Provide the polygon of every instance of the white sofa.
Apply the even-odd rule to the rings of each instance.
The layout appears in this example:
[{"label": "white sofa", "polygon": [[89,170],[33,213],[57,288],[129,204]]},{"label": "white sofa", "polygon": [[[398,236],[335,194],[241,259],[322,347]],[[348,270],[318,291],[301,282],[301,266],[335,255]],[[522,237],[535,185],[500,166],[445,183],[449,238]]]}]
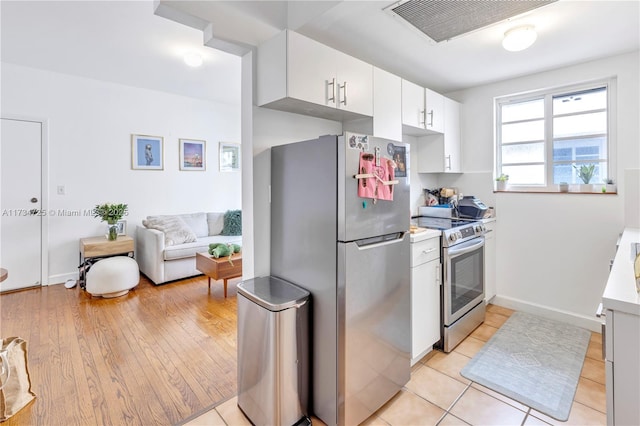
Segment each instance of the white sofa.
[{"label": "white sofa", "polygon": [[184,278],[201,274],[196,268],[195,256],[196,252],[207,252],[210,243],[232,243],[241,245],[242,236],[229,236],[221,235],[224,224],[224,212],[203,213],[157,216],[149,216],[136,230],[136,258],[141,272],[149,278],[156,285]]}]

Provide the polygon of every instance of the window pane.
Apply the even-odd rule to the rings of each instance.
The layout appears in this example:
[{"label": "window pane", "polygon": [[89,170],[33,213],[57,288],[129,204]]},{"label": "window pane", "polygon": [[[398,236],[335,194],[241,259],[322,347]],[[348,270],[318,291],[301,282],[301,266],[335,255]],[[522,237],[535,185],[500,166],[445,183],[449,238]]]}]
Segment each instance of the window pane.
[{"label": "window pane", "polygon": [[554,141],[553,158],[553,162],[564,161],[587,160],[607,160],[607,137],[599,137],[575,139],[569,139],[558,141]]},{"label": "window pane", "polygon": [[603,109],[607,109],[607,90],[605,86],[604,87],[584,92],[578,92],[570,94],[558,96],[554,96],[553,101],[553,114],[558,115]]},{"label": "window pane", "polygon": [[600,112],[598,113],[583,114],[574,116],[558,117],[553,119],[553,132],[555,138],[560,137],[579,136],[583,135],[604,134],[607,132],[607,112]]},{"label": "window pane", "polygon": [[516,185],[543,185],[545,178],[544,179],[545,172],[544,165],[528,165],[524,166],[503,166],[501,172],[505,174],[509,175],[509,183]]},{"label": "window pane", "polygon": [[544,142],[538,142],[538,143],[507,145],[502,145],[502,163],[521,163],[544,162]]},{"label": "window pane", "polygon": [[544,120],[536,120],[536,121],[512,124],[506,124],[502,125],[502,143],[544,140]]},{"label": "window pane", "polygon": [[536,99],[538,100],[528,101],[510,104],[504,104],[502,107],[502,123],[508,122],[525,120],[539,118],[544,118],[544,99]]},{"label": "window pane", "polygon": [[562,164],[560,165],[554,165],[553,170],[553,183],[558,184],[562,182],[571,183],[575,183],[575,175],[574,170],[571,164]]}]

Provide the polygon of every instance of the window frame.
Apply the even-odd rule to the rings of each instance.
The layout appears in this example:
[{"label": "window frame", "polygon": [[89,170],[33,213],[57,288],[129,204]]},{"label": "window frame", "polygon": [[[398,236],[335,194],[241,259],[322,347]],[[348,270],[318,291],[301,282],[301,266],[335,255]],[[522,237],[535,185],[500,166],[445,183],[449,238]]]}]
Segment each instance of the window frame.
[{"label": "window frame", "polygon": [[[617,81],[616,77],[612,77],[573,84],[503,96],[494,98],[494,181],[502,172],[502,106],[512,104],[543,99],[544,105],[544,131],[543,150],[544,162],[518,163],[522,165],[544,165],[544,184],[536,185],[518,185],[510,183],[505,192],[559,192],[558,184],[553,183],[554,164],[553,159],[553,96],[569,95],[573,93],[605,87],[607,91],[607,103],[606,107],[607,115],[607,150],[606,154],[607,176],[617,182],[616,153],[617,138],[616,113],[615,107],[617,103],[616,85]],[[578,184],[569,184],[572,189],[578,188]],[[535,140],[518,142],[523,143],[540,142]],[[590,182],[594,184],[604,184],[604,182]]]}]

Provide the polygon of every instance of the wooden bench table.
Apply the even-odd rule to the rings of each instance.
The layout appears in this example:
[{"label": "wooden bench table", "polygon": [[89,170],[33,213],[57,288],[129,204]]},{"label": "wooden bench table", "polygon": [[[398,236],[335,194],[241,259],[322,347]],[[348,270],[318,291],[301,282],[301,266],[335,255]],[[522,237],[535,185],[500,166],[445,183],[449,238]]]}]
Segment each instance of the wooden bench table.
[{"label": "wooden bench table", "polygon": [[207,252],[196,253],[196,269],[204,274],[208,277],[208,288],[211,289],[211,279],[217,280],[222,279],[224,283],[224,297],[227,298],[227,283],[228,279],[234,278],[242,276],[242,253],[236,253],[231,256],[231,263],[228,256],[219,258],[214,258]]}]

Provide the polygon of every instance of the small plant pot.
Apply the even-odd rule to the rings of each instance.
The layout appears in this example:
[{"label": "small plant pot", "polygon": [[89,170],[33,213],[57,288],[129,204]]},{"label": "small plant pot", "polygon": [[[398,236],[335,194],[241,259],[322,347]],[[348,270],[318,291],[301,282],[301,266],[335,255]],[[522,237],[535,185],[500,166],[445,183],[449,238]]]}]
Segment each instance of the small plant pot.
[{"label": "small plant pot", "polygon": [[496,187],[497,191],[504,191],[506,190],[508,185],[508,181],[496,181]]},{"label": "small plant pot", "polygon": [[567,183],[560,183],[559,186],[559,191],[562,192],[569,192],[569,184]]},{"label": "small plant pot", "polygon": [[593,184],[580,184],[580,192],[589,193],[593,192]]},{"label": "small plant pot", "polygon": [[617,192],[617,188],[616,184],[605,184],[604,188],[605,190],[604,192],[610,193],[614,193]]}]

